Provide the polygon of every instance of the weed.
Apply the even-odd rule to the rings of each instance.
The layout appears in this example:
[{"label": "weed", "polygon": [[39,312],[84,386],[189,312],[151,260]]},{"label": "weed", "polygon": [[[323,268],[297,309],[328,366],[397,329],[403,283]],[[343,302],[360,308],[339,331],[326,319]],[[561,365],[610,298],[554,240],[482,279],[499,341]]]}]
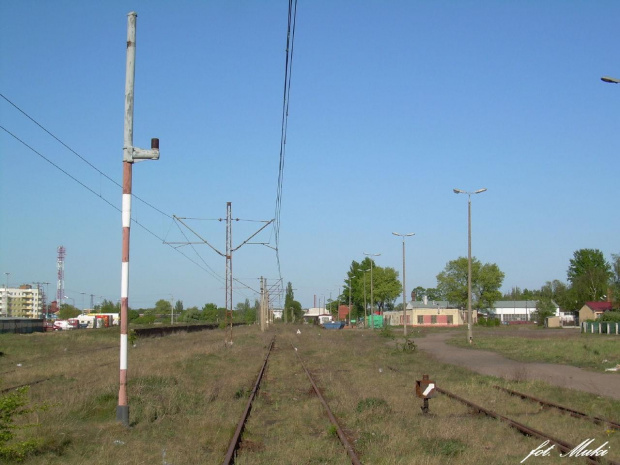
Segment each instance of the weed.
[{"label": "weed", "polygon": [[390,326],[383,326],[379,332],[379,336],[386,338],[393,339],[395,338],[395,336]]},{"label": "weed", "polygon": [[367,398],[358,402],[356,409],[358,413],[361,413],[368,410],[378,410],[389,411],[390,409],[388,403],[384,399],[378,398]]},{"label": "weed", "polygon": [[35,439],[19,442],[10,443],[15,437],[15,431],[36,426],[32,424],[19,425],[16,422],[19,418],[33,412],[46,410],[48,407],[45,405],[29,407],[27,395],[28,387],[22,387],[1,396],[0,399],[0,457],[12,461],[22,461],[27,456],[34,453],[40,448],[41,440]]},{"label": "weed", "polygon": [[466,450],[466,444],[457,439],[448,439],[435,438],[431,439],[424,439],[421,441],[423,450],[431,455],[440,455],[448,457],[455,457]]},{"label": "weed", "polygon": [[404,352],[414,352],[417,346],[416,345],[413,340],[412,340],[408,338],[407,337],[402,345],[396,345]]}]

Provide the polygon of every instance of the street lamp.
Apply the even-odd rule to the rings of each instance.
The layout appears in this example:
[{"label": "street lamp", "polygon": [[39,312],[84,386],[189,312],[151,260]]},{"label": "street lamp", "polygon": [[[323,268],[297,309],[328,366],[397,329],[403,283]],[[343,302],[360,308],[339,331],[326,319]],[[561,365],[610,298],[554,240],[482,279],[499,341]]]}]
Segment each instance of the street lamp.
[{"label": "street lamp", "polygon": [[406,308],[406,301],[405,278],[406,278],[405,271],[405,238],[416,235],[412,233],[401,234],[394,232],[391,233],[396,236],[402,237],[403,266],[403,326],[404,326],[403,330],[403,334],[406,339],[407,333],[407,329]]},{"label": "street lamp", "polygon": [[[374,305],[373,284],[373,261],[374,260],[370,259],[371,269],[370,267],[371,275],[371,314],[373,323],[372,324],[372,329],[374,330]],[[369,256],[375,256],[377,257],[381,255],[379,252],[378,254],[366,253],[364,251],[364,255]]]},{"label": "street lamp", "polygon": [[454,188],[453,191],[456,194],[468,194],[468,341],[471,345],[473,343],[472,324],[472,307],[471,309],[472,302],[471,279],[472,274],[471,267],[471,195],[484,192],[488,189],[484,188],[471,192],[465,191]]},{"label": "street lamp", "polygon": [[600,78],[603,82],[616,84],[620,83],[620,79],[615,78],[606,76],[604,76]]},{"label": "street lamp", "polygon": [[64,298],[67,299],[71,299],[73,303],[73,307],[76,309],[77,309],[75,305],[75,299],[71,297],[69,297],[65,295]]}]

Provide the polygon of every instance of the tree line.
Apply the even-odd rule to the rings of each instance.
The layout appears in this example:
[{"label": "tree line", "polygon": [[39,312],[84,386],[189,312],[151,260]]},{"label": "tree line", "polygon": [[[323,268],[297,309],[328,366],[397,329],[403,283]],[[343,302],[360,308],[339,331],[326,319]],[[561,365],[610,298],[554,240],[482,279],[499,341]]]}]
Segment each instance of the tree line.
[{"label": "tree line", "polygon": [[[539,313],[553,313],[553,301],[562,309],[568,311],[577,311],[588,301],[612,300],[614,309],[618,309],[620,298],[620,254],[611,254],[611,261],[607,261],[599,249],[579,249],[573,253],[568,266],[566,283],[556,279],[547,282],[539,289],[531,290],[514,287],[511,291],[503,294],[500,290],[505,276],[496,263],[483,263],[472,256],[472,308],[479,310],[491,309],[498,300],[535,300],[539,302]],[[371,258],[367,257],[360,262],[352,261],[343,283],[342,292],[336,301],[331,302],[326,308],[336,315],[338,303],[348,305],[350,299],[352,305],[351,318],[361,317],[372,308],[381,312],[391,310],[402,310],[402,303],[394,304],[402,295],[402,285],[399,279],[399,273],[394,268],[377,266]],[[415,287],[411,293],[411,300],[421,300],[425,296],[430,301],[447,301],[459,308],[467,308],[468,296],[468,257],[460,257],[447,263],[445,267],[436,277],[437,284],[434,288]],[[371,300],[371,277],[372,281],[372,303]]]}]

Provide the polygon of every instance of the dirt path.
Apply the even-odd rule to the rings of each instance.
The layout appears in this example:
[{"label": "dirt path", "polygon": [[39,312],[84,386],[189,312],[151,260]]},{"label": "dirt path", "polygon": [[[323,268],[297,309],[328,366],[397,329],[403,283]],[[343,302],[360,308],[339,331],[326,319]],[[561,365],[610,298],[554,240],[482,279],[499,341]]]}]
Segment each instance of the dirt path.
[{"label": "dirt path", "polygon": [[597,373],[566,365],[514,361],[492,352],[488,351],[454,347],[444,343],[448,339],[454,337],[454,333],[440,333],[430,334],[414,340],[419,350],[425,351],[440,362],[452,364],[467,368],[478,373],[501,377],[506,379],[529,380],[541,380],[553,385],[587,392],[620,400],[620,376],[616,373]]}]

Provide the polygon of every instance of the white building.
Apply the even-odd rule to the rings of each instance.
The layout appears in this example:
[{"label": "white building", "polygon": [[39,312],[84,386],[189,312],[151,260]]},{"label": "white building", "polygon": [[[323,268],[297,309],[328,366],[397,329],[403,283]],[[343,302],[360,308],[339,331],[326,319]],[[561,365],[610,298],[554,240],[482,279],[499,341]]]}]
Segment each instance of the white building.
[{"label": "white building", "polygon": [[327,322],[332,321],[332,316],[325,308],[316,307],[312,308],[309,308],[305,313],[303,317],[306,322],[312,321],[318,324],[322,324]]},{"label": "white building", "polygon": [[42,294],[38,288],[34,288],[30,285],[22,285],[18,288],[0,288],[0,316],[6,317],[27,318],[42,318]]},{"label": "white building", "polygon": [[[522,321],[532,321],[533,315],[537,310],[537,305],[538,301],[534,300],[509,300],[507,301],[498,301],[494,303],[494,308],[490,310],[490,316],[494,316],[503,322]],[[555,316],[561,316],[559,306],[554,302],[552,302],[555,307]]]}]

